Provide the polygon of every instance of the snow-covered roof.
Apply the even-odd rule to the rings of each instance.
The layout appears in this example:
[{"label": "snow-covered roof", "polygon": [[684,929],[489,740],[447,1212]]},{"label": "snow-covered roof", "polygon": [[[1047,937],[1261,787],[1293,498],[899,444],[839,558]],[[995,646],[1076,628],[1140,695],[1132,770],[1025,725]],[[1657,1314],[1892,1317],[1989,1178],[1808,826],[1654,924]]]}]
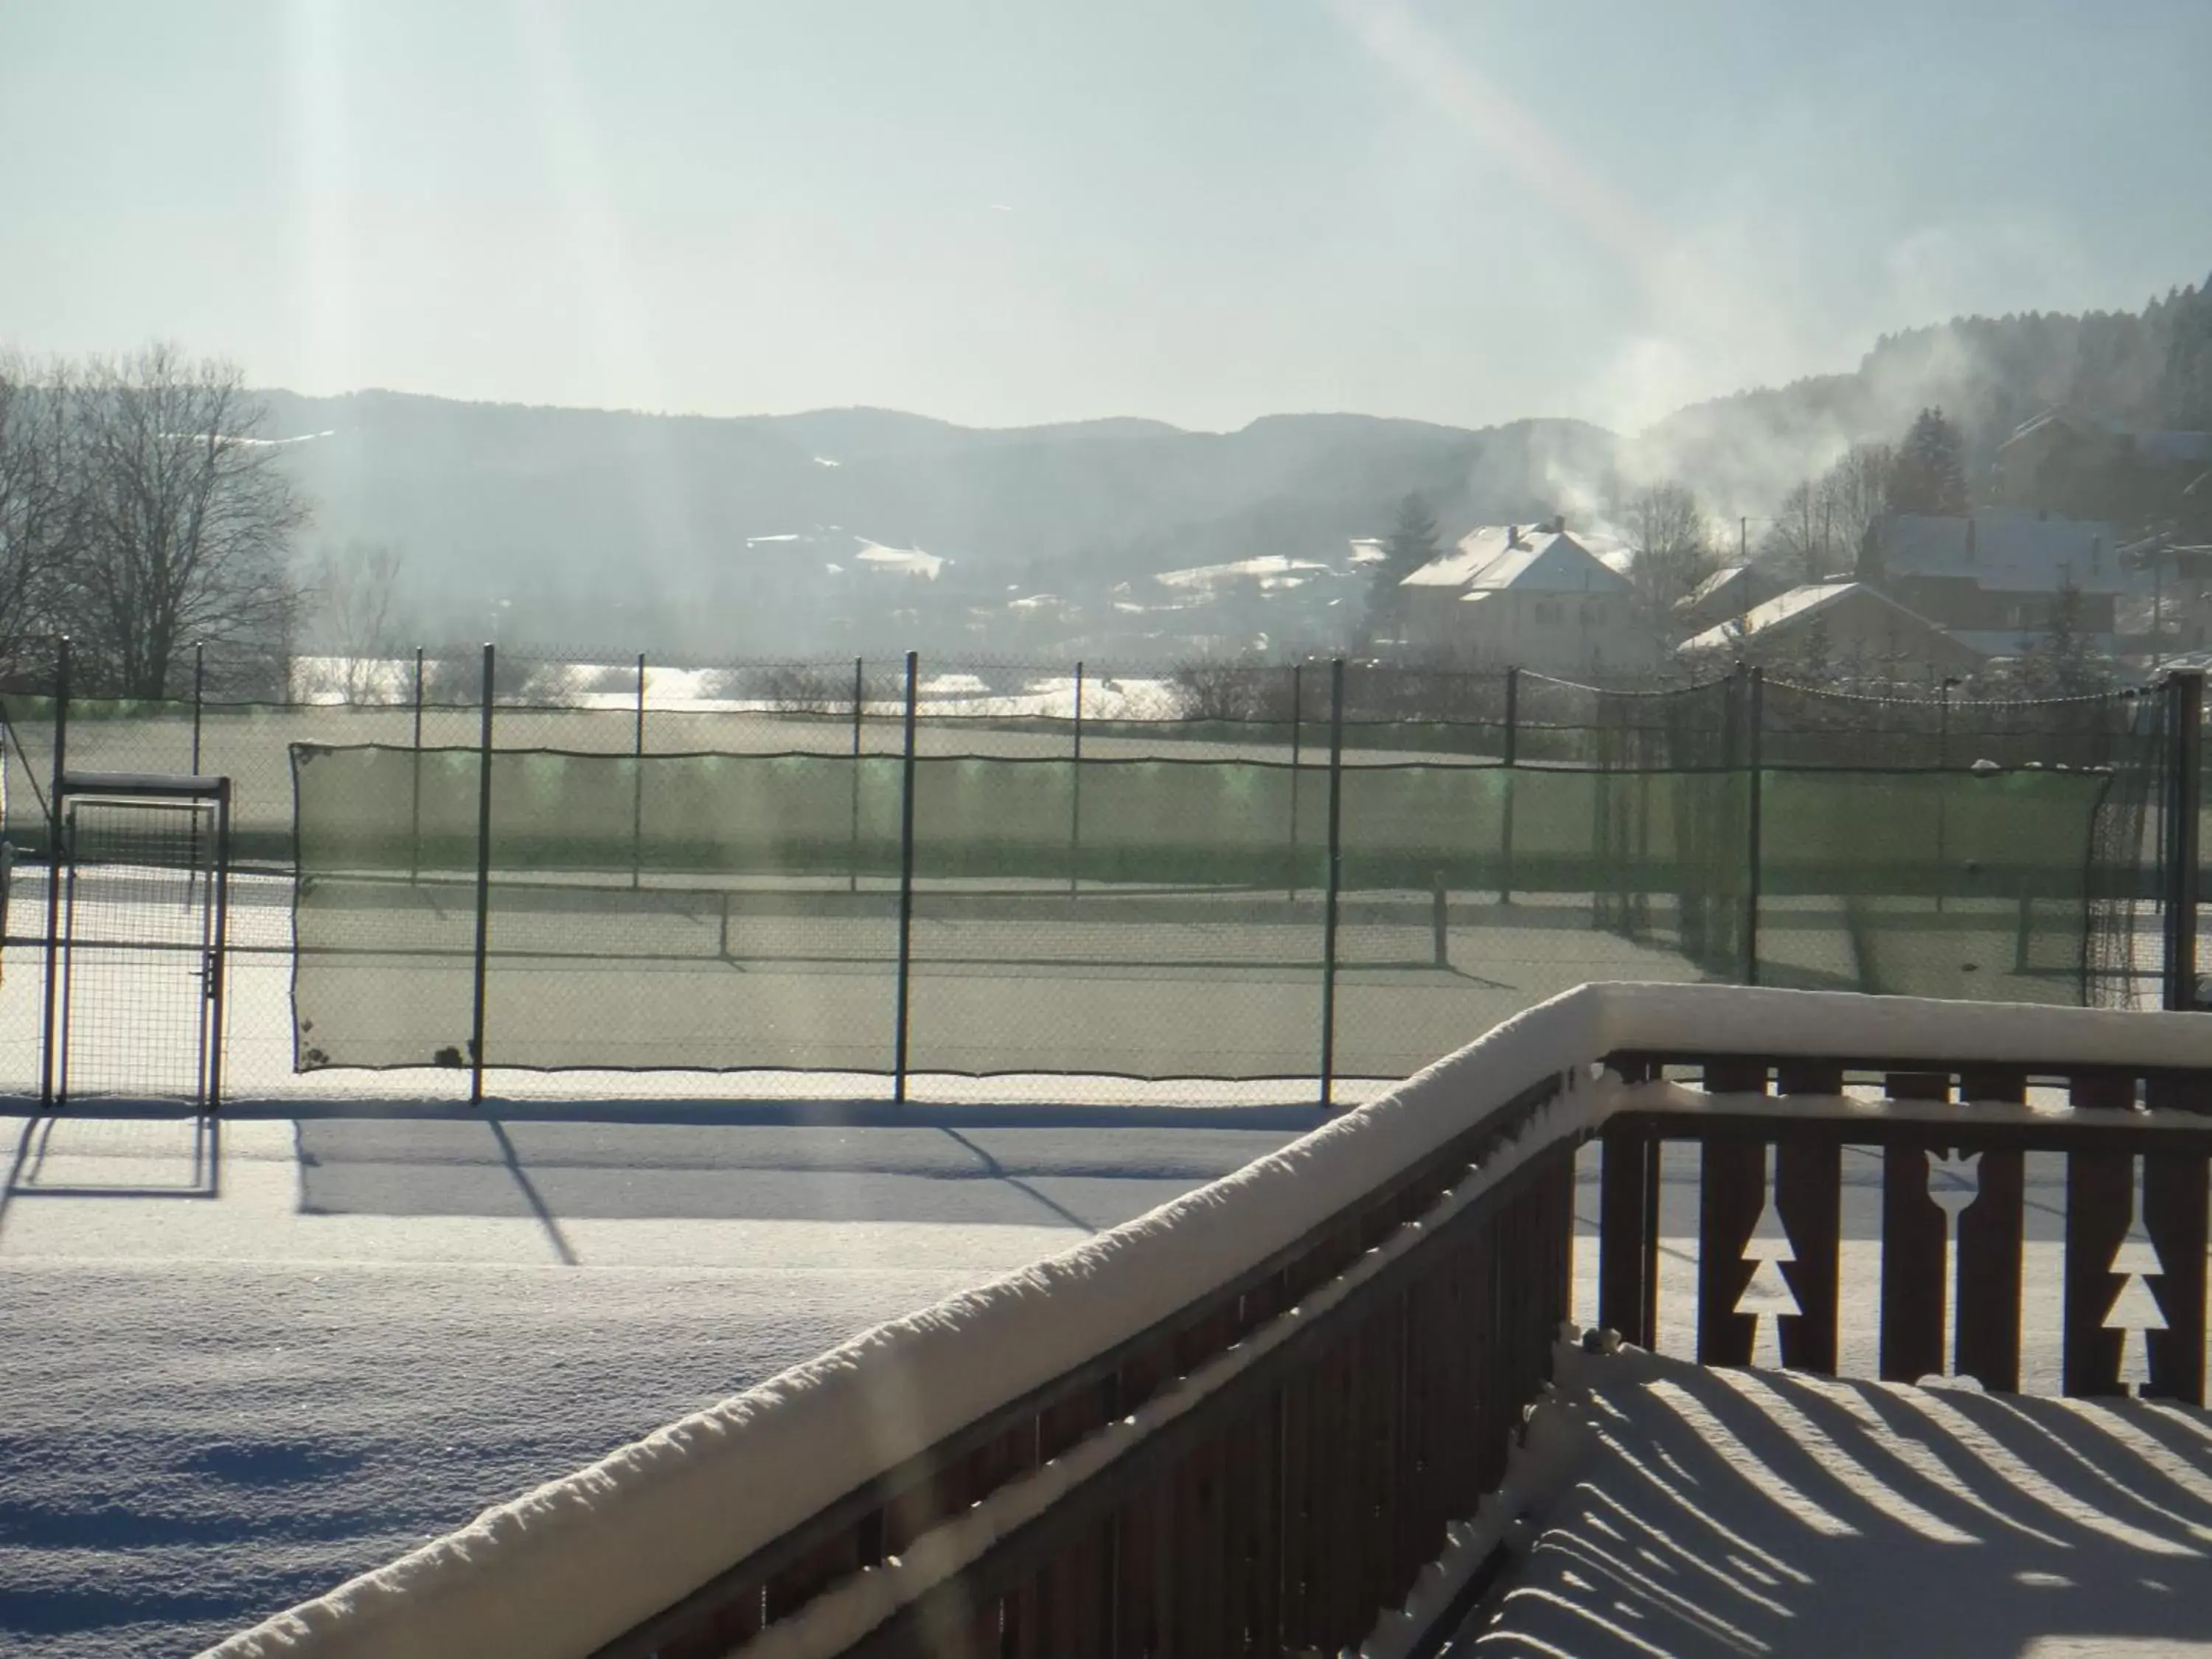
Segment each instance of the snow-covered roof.
[{"label": "snow-covered roof", "polygon": [[1403,586],[1537,592],[1605,592],[1626,591],[1627,580],[1569,533],[1512,526],[1483,526],[1463,537],[1455,550],[1404,578]]},{"label": "snow-covered roof", "polygon": [[2131,444],[2137,455],[2154,465],[2178,466],[2212,463],[2212,432],[2167,430],[2134,433],[2124,423],[2096,411],[2059,407],[2048,410],[2021,423],[1999,447],[2000,453],[2039,435],[2054,431],[2069,431],[2119,444]]},{"label": "snow-covered roof", "polygon": [[1709,629],[1686,641],[1676,648],[1685,655],[1720,649],[1747,641],[1767,630],[1801,622],[1856,593],[1929,631],[1942,632],[1938,625],[1865,584],[1855,582],[1801,585],[1755,606],[1741,616]]},{"label": "snow-covered roof", "polygon": [[1922,576],[1969,580],[1986,591],[2053,592],[2068,582],[2088,592],[2124,592],[2137,584],[2117,556],[2115,532],[2108,522],[2042,517],[2030,513],[1984,512],[1962,517],[1931,517],[1896,514],[1883,520],[1881,534],[1883,573],[1890,578]]},{"label": "snow-covered roof", "polygon": [[1608,532],[1585,529],[1571,532],[1577,543],[1609,568],[1626,577],[1634,562],[1635,549],[1626,538]]},{"label": "snow-covered roof", "polygon": [[935,580],[948,560],[941,556],[933,556],[916,549],[900,549],[885,546],[863,538],[857,557],[860,562],[872,568]]},{"label": "snow-covered roof", "polygon": [[1383,562],[1389,556],[1381,538],[1355,538],[1350,539],[1351,562],[1355,565],[1367,565]]},{"label": "snow-covered roof", "polygon": [[1321,562],[1295,559],[1284,556],[1264,556],[1237,562],[1161,573],[1153,579],[1161,585],[1176,589],[1213,588],[1243,580],[1256,581],[1263,589],[1298,584],[1317,574],[1327,573],[1331,568]]},{"label": "snow-covered roof", "polygon": [[1753,568],[1747,563],[1735,563],[1722,567],[1706,578],[1688,595],[1677,603],[1677,609],[1694,610],[1722,594],[1747,574]]},{"label": "snow-covered roof", "polygon": [[1999,447],[2001,450],[2050,430],[2070,430],[2114,440],[2123,440],[2129,434],[2124,423],[2095,411],[2061,406],[2048,409],[2021,423]]}]

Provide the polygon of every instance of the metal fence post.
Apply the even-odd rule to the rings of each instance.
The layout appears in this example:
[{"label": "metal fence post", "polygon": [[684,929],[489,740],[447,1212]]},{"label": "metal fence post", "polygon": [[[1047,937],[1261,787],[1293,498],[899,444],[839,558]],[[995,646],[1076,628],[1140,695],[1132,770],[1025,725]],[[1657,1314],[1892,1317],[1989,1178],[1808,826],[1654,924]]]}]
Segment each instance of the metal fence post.
[{"label": "metal fence post", "polygon": [[1071,836],[1068,872],[1068,890],[1071,899],[1077,896],[1079,880],[1079,871],[1081,847],[1082,761],[1083,717],[1085,677],[1085,663],[1079,659],[1075,665],[1071,775]]},{"label": "metal fence post", "polygon": [[64,635],[57,642],[54,739],[48,802],[46,924],[43,987],[40,1102],[51,1104],[54,1099],[56,1026],[58,1000],[61,884],[63,866],[63,781],[66,771],[67,712],[70,692],[70,641]]},{"label": "metal fence post", "polygon": [[860,855],[865,681],[863,658],[856,657],[854,670],[852,710],[851,750],[853,761],[850,797],[850,826],[848,892],[857,892]]},{"label": "metal fence post", "polygon": [[421,802],[421,775],[425,695],[424,650],[420,647],[416,647],[413,700],[410,818],[410,884],[417,881],[420,872]]},{"label": "metal fence post", "polygon": [[905,694],[901,821],[901,866],[895,1011],[894,1101],[902,1103],[906,1099],[908,1080],[911,948],[915,853],[918,653],[910,650],[905,655]]},{"label": "metal fence post", "polygon": [[491,818],[495,645],[489,641],[483,646],[479,755],[479,805],[473,978],[473,999],[470,1060],[471,1066],[471,1103],[480,1103],[483,1092],[489,921],[489,889],[491,853],[490,823]]},{"label": "metal fence post", "polygon": [[204,643],[195,643],[194,653],[191,774],[196,776],[200,774],[202,763],[202,725],[204,698]]},{"label": "metal fence post", "polygon": [[212,915],[209,927],[213,946],[206,959],[204,987],[208,1038],[205,1087],[208,1115],[213,1116],[220,1112],[222,1085],[222,1059],[226,1028],[224,1017],[228,974],[228,913],[233,780],[222,777],[217,792],[211,890]]},{"label": "metal fence post", "polygon": [[1519,667],[1510,667],[1506,672],[1504,726],[1503,746],[1503,790],[1498,902],[1510,906],[1514,883],[1514,855],[1515,769],[1517,764],[1517,712],[1520,676]]},{"label": "metal fence post", "polygon": [[2185,1011],[2197,1007],[2197,938],[2200,852],[2197,819],[2201,793],[2204,677],[2200,672],[2171,673],[2166,681],[2167,757],[2164,769],[2168,779],[2164,890],[2166,896],[2164,1004],[2167,1010]]},{"label": "metal fence post", "polygon": [[1342,854],[1340,836],[1344,694],[1344,660],[1340,657],[1331,661],[1331,703],[1328,819],[1328,857],[1324,911],[1324,974],[1322,988],[1320,1103],[1325,1108],[1332,1105],[1335,1061],[1335,1005],[1338,933]]},{"label": "metal fence post", "polygon": [[1939,687],[1939,718],[1937,740],[1935,910],[1939,915],[1945,912],[1948,887],[1948,720],[1953,678],[1943,676]]},{"label": "metal fence post", "polygon": [[1298,886],[1298,836],[1302,751],[1302,729],[1303,717],[1301,665],[1293,664],[1291,668],[1291,760],[1289,827],[1286,888],[1286,899],[1295,904]]},{"label": "metal fence post", "polygon": [[1754,986],[1759,983],[1759,915],[1761,899],[1762,728],[1763,723],[1763,669],[1755,665],[1749,670],[1745,728],[1750,789],[1747,806],[1748,860],[1745,922],[1745,983]]},{"label": "metal fence post", "polygon": [[632,886],[634,890],[641,885],[642,805],[643,758],[645,750],[647,655],[640,651],[636,659],[636,690],[633,753],[633,856]]}]

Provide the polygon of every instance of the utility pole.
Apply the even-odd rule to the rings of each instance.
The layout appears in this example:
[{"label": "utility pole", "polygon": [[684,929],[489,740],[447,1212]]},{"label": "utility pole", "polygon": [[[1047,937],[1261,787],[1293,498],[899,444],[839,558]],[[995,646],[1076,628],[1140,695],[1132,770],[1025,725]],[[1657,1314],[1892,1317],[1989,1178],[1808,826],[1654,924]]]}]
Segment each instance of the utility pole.
[{"label": "utility pole", "polygon": [[1740,516],[1739,524],[1739,563],[1747,563],[1747,516]]}]

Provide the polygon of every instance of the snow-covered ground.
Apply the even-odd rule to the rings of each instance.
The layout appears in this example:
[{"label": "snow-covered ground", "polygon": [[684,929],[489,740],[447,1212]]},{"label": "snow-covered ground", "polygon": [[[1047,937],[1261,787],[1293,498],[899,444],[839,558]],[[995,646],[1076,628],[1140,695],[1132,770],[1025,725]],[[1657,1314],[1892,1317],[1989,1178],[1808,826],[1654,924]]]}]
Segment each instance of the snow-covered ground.
[{"label": "snow-covered ground", "polygon": [[1773,1370],[1720,1371],[1628,1352],[1588,1364],[1589,1392],[1564,1401],[1589,1437],[1570,1483],[1534,1517],[1535,1537],[1500,1606],[1449,1646],[1452,1656],[1705,1659],[1755,1656],[1943,1655],[1948,1659],[2130,1659],[2212,1653],[2212,1415],[2154,1401],[2087,1402],[1819,1379]]},{"label": "snow-covered ground", "polygon": [[459,1525],[480,1510],[814,1354],[860,1329],[1042,1256],[1245,1163],[1319,1121],[1304,1108],[1242,1112],[965,1108],[641,1107],[503,1107],[484,1117],[437,1106],[240,1115],[210,1128],[179,1117],[0,1118],[0,1650],[50,1656],[184,1654]]},{"label": "snow-covered ground", "polygon": [[[0,1152],[11,1162],[0,1218],[0,1649],[47,1656],[179,1653],[336,1583],[687,1412],[769,1376],[871,1325],[1047,1255],[1249,1161],[1320,1121],[1312,1109],[743,1105],[580,1107],[507,1103],[479,1117],[446,1105],[398,1106],[270,1107],[207,1128],[187,1118],[0,1118]],[[1872,1369],[1879,1160],[1855,1152],[1846,1157],[1844,1358],[1847,1370]],[[2058,1170],[2030,1165],[2027,1386],[2056,1387]],[[1694,1153],[1669,1158],[1662,1203],[1662,1350],[1686,1356],[1694,1344],[1696,1169]],[[1595,1320],[1595,1158],[1586,1158],[1578,1205],[1576,1317]]]}]

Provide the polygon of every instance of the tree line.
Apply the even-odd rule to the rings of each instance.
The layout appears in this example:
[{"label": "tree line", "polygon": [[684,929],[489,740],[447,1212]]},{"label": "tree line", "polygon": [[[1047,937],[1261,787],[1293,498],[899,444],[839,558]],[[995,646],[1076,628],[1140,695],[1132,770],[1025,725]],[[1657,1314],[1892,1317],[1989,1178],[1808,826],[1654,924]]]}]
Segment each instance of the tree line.
[{"label": "tree line", "polygon": [[265,412],[234,365],[191,357],[160,343],[126,355],[33,362],[0,358],[0,673],[43,685],[50,641],[67,635],[78,684],[114,695],[156,699],[185,690],[195,647],[205,647],[212,693],[262,696],[283,690],[307,591],[293,570],[292,547],[310,512],[283,468],[280,447],[263,434]]}]

